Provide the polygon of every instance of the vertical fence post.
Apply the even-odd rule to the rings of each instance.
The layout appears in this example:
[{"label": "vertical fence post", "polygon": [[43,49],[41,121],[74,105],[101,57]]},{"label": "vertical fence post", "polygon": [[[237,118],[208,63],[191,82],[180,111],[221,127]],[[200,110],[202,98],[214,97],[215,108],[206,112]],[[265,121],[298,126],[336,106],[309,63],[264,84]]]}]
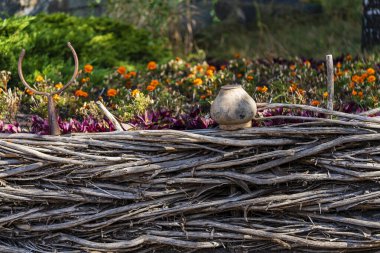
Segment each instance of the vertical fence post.
[{"label": "vertical fence post", "polygon": [[333,110],[334,91],[334,72],[333,59],[332,55],[326,55],[326,60],[327,76],[328,96],[327,109],[329,110]]}]

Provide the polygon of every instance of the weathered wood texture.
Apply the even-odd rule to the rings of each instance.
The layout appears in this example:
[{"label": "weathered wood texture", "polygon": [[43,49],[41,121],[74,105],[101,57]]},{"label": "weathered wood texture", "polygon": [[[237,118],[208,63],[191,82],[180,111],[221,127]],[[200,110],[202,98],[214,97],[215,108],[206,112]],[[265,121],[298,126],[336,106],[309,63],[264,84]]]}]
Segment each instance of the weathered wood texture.
[{"label": "weathered wood texture", "polygon": [[332,55],[326,55],[326,59],[327,77],[327,81],[328,99],[327,108],[328,110],[332,110],[334,109],[333,105],[334,97],[334,72],[333,59]]},{"label": "weathered wood texture", "polygon": [[239,253],[244,250],[279,251],[286,250],[320,252],[364,251],[373,252],[380,249],[379,229],[380,193],[380,123],[378,118],[361,115],[352,115],[308,106],[273,104],[258,104],[259,111],[279,107],[308,110],[333,115],[333,119],[311,118],[283,116],[290,124],[274,127],[249,128],[237,131],[222,131],[215,129],[191,131],[160,130],[83,134],[75,134],[67,136],[41,136],[29,134],[0,134],[0,252],[7,252],[107,252],[185,252],[224,247]]}]

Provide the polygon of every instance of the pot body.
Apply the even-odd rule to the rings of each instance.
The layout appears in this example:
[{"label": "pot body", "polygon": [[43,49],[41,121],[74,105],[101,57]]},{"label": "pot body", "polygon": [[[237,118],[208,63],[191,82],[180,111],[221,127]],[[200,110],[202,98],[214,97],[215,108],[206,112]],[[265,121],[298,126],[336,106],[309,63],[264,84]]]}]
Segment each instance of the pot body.
[{"label": "pot body", "polygon": [[221,89],[218,95],[212,104],[210,113],[212,118],[218,123],[221,129],[226,130],[233,130],[250,127],[252,126],[252,118],[256,115],[257,111],[256,103],[250,95],[243,89],[241,85],[224,85]]}]

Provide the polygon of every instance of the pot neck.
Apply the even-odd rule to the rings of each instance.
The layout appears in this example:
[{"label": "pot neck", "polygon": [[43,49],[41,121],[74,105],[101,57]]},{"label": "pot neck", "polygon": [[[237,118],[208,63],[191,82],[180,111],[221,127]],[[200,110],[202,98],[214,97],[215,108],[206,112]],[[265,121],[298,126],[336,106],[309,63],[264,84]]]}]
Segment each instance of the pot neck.
[{"label": "pot neck", "polygon": [[230,85],[225,85],[220,88],[226,90],[235,89],[242,88],[242,86],[237,84],[228,84]]}]

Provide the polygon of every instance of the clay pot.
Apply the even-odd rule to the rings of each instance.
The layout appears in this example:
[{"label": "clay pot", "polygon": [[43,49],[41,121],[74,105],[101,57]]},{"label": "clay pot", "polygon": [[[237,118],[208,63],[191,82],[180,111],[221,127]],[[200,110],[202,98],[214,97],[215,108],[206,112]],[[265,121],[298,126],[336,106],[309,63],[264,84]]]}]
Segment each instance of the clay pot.
[{"label": "clay pot", "polygon": [[218,95],[212,104],[210,113],[212,118],[218,123],[220,128],[224,130],[233,130],[250,127],[252,126],[252,118],[256,115],[257,111],[256,103],[250,95],[243,89],[241,85],[224,85],[221,89]]}]

